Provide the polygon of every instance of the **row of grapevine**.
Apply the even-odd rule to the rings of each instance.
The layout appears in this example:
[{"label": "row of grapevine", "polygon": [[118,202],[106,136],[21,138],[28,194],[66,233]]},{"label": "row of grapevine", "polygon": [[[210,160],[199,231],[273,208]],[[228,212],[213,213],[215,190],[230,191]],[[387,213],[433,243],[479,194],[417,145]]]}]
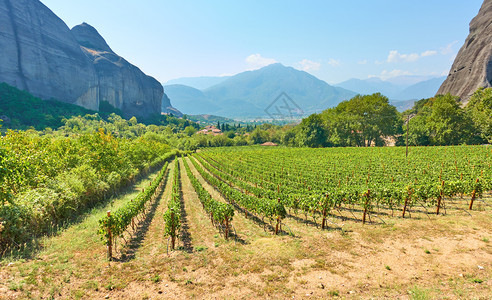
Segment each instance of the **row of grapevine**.
[{"label": "row of grapevine", "polygon": [[[294,198],[293,201],[286,201],[293,198],[285,198],[286,194],[284,188],[281,194],[280,191],[280,184],[275,185],[271,182],[262,182],[262,184],[254,186],[246,181],[247,177],[243,173],[233,169],[231,165],[220,164],[209,156],[207,161],[199,155],[195,157],[205,167],[220,179],[225,180],[236,186],[240,187],[245,193],[250,193],[259,198],[278,199],[288,208],[308,212],[316,216],[315,213],[322,214],[322,228],[325,228],[326,218],[332,207],[342,202],[334,200],[341,198],[334,195],[322,197],[312,196],[311,194],[307,194],[302,198]],[[263,187],[268,185],[270,189]],[[230,174],[234,174],[239,177],[236,177]]]},{"label": "row of grapevine", "polygon": [[254,149],[250,148],[232,149],[216,149],[203,151],[196,156],[207,169],[244,190],[259,197],[280,198],[285,207],[323,216],[322,228],[327,214],[333,209],[339,209],[342,205],[349,209],[359,205],[364,211],[363,222],[367,213],[375,206],[384,206],[391,209],[402,208],[403,216],[413,205],[436,206],[436,214],[443,205],[444,198],[459,195],[468,195],[470,210],[474,200],[480,197],[484,191],[490,191],[491,171],[490,148],[482,146],[472,147],[420,148],[413,149],[417,157],[407,160],[401,158],[401,149],[395,148],[367,149]]},{"label": "row of grapevine", "polygon": [[[260,185],[253,186],[245,181],[248,177],[244,175],[248,172],[239,171],[228,165],[219,163],[209,156],[207,161],[197,155],[197,159],[206,167],[210,170],[213,166],[213,172],[219,177],[227,180],[235,185],[240,187],[247,193],[251,193],[260,198],[264,197],[272,199],[277,198],[288,208],[292,209],[296,212],[300,210],[306,213],[310,213],[315,219],[318,214],[322,216],[321,228],[325,229],[326,220],[328,215],[334,207],[340,208],[342,204],[354,204],[361,202],[364,210],[363,223],[365,223],[365,214],[372,209],[372,201],[375,197],[375,194],[370,192],[370,190],[360,193],[356,190],[352,190],[349,192],[342,190],[332,190],[328,192],[320,192],[309,188],[303,191],[304,193],[301,197],[298,190],[293,193],[292,187],[287,186],[288,189],[283,188],[281,193],[281,183],[274,184],[270,181],[262,181]],[[239,177],[232,176],[233,173]],[[286,193],[287,189],[291,193]]]},{"label": "row of grapevine", "polygon": [[220,228],[224,228],[224,234],[226,239],[228,239],[230,226],[232,220],[234,215],[234,209],[232,205],[224,203],[214,199],[208,192],[200,183],[192,172],[188,164],[184,158],[183,162],[188,176],[193,186],[204,209],[210,216],[211,220],[214,225],[220,225]]},{"label": "row of grapevine", "polygon": [[[286,215],[285,207],[278,201],[271,199],[261,199],[254,196],[246,195],[234,188],[229,184],[214,176],[211,175],[200,166],[192,156],[191,161],[203,178],[212,185],[217,188],[228,201],[237,205],[247,212],[257,214],[264,218],[268,218],[272,222],[275,218],[277,222],[275,233],[277,233],[281,221]],[[211,174],[214,174],[213,170],[209,170]]]},{"label": "row of grapevine", "polygon": [[168,202],[168,208],[164,214],[165,227],[165,231],[164,235],[171,237],[171,247],[174,251],[175,247],[175,243],[181,224],[181,188],[180,173],[179,162],[180,161],[176,160],[174,169],[172,185],[172,189],[171,196]]},{"label": "row of grapevine", "polygon": [[108,259],[112,260],[112,247],[116,242],[116,237],[121,237],[130,225],[134,226],[134,219],[140,214],[144,214],[149,203],[155,199],[159,191],[162,189],[165,184],[165,177],[168,165],[167,161],[156,177],[151,183],[149,187],[138,194],[136,198],[125,204],[125,205],[113,212],[108,211],[108,215],[99,220],[99,227],[98,234],[100,234],[103,241],[108,247]]},{"label": "row of grapevine", "polygon": [[0,222],[2,226],[0,233],[0,253],[4,253],[8,247],[14,249],[25,243],[33,243],[37,237],[54,231],[76,217],[88,208],[118,193],[120,189],[132,184],[141,176],[145,175],[163,164],[164,160],[176,153],[169,146],[154,139],[143,138],[131,139],[116,137],[107,131],[101,129],[83,133],[67,135],[59,133],[47,134],[31,131],[8,131],[0,139]]}]

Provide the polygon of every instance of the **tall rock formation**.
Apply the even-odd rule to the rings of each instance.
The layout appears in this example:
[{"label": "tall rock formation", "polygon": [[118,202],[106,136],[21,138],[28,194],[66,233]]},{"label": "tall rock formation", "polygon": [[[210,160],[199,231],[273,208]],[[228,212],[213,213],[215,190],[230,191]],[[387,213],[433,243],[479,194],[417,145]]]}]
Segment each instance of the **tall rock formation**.
[{"label": "tall rock formation", "polygon": [[161,112],[161,101],[164,92],[161,84],[153,78],[144,74],[141,70],[113,52],[101,35],[90,25],[84,23],[73,27],[72,32],[84,52],[92,61],[97,75],[98,83],[98,99],[101,101],[107,101],[113,106],[120,109],[128,116],[147,116]]},{"label": "tall rock formation", "polygon": [[53,98],[95,110],[99,108],[97,96],[97,82],[95,70],[91,62],[81,50],[79,45],[64,22],[39,1],[35,0],[0,0],[0,82],[4,82],[27,91],[36,96],[45,99]]},{"label": "tall rock formation", "polygon": [[472,94],[480,87],[492,87],[492,0],[484,0],[481,8],[478,14],[470,23],[470,32],[464,44],[458,53],[447,78],[438,90],[437,94],[444,94],[449,93],[453,95],[458,96],[466,103]]},{"label": "tall rock formation", "polygon": [[38,0],[0,0],[0,82],[5,82],[43,99],[52,98],[98,111],[100,101],[107,101],[115,107],[121,109],[126,116],[145,117],[161,113],[162,85],[152,77],[145,75],[142,71],[114,53],[104,40],[94,28],[84,23],[70,30],[64,22]]}]

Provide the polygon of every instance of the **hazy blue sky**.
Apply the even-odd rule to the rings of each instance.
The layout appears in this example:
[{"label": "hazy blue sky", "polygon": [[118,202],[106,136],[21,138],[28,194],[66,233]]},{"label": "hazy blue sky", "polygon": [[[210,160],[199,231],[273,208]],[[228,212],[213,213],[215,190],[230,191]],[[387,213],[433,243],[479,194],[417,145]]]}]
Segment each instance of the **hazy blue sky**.
[{"label": "hazy blue sky", "polygon": [[179,77],[192,76],[213,76],[234,74],[250,69],[258,68],[272,62],[278,62],[304,70],[330,83],[337,83],[350,78],[367,78],[371,76],[386,78],[398,75],[447,75],[456,54],[467,36],[469,23],[479,10],[483,0],[403,0],[291,1],[269,0],[228,1],[210,0],[196,1],[178,0],[40,0],[71,27],[83,22],[89,23],[99,31],[114,51],[162,82]]}]

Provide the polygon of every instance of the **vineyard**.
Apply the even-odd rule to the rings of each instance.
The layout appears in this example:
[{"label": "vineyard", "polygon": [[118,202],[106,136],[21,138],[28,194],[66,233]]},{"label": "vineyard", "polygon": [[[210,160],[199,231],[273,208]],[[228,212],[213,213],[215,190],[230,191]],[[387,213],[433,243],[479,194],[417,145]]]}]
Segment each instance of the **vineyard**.
[{"label": "vineyard", "polygon": [[97,131],[73,136],[57,135],[39,135],[35,132],[9,131],[0,140],[0,256],[12,249],[35,243],[36,238],[54,231],[77,218],[84,209],[98,205],[117,194],[124,188],[133,184],[140,177],[161,166],[176,155],[166,144],[142,138],[132,139],[117,138],[103,129]]},{"label": "vineyard", "polygon": [[[410,156],[406,157],[404,148],[394,148],[292,149],[267,149],[251,148],[229,149],[225,148],[203,151],[194,156],[199,163],[206,168],[211,175],[204,173],[200,166],[196,166],[203,176],[208,178],[226,197],[230,193],[242,193],[229,196],[246,208],[262,217],[281,219],[285,217],[285,208],[294,215],[301,213],[312,218],[315,224],[321,218],[320,225],[324,230],[328,215],[345,218],[341,211],[346,211],[354,218],[364,223],[373,216],[380,222],[385,222],[379,215],[380,210],[391,210],[391,217],[398,213],[404,218],[410,215],[414,208],[423,209],[428,214],[432,213],[439,214],[451,207],[462,210],[472,210],[474,202],[482,197],[484,192],[492,190],[492,148],[485,146],[473,147],[433,147],[413,148]],[[357,217],[353,211],[363,211],[362,216]],[[457,205],[457,202],[467,202],[468,205]]]},{"label": "vineyard", "polygon": [[[319,149],[254,147],[207,148],[188,155],[163,149],[162,153],[147,157],[156,167],[140,179],[135,179],[128,191],[115,193],[109,202],[104,200],[81,221],[67,226],[55,236],[41,238],[42,247],[27,256],[5,258],[0,265],[0,297],[125,298],[187,298],[206,295],[241,298],[364,297],[376,295],[380,297],[473,297],[490,296],[492,268],[492,194],[492,148],[488,146],[458,146],[454,147],[412,147],[406,157],[405,149],[396,147]],[[99,132],[93,139],[103,138],[114,143],[125,143]]]}]

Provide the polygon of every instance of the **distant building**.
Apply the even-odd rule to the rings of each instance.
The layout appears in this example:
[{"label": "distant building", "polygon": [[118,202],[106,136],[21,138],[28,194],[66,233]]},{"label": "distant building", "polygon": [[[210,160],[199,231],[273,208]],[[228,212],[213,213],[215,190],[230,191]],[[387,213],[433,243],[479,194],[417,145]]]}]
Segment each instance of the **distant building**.
[{"label": "distant building", "polygon": [[214,136],[218,135],[222,135],[222,131],[214,126],[212,125],[208,125],[210,126],[207,126],[203,129],[197,132],[200,134],[214,135]]},{"label": "distant building", "polygon": [[279,146],[275,143],[271,142],[266,142],[262,144],[260,145],[262,146]]}]

